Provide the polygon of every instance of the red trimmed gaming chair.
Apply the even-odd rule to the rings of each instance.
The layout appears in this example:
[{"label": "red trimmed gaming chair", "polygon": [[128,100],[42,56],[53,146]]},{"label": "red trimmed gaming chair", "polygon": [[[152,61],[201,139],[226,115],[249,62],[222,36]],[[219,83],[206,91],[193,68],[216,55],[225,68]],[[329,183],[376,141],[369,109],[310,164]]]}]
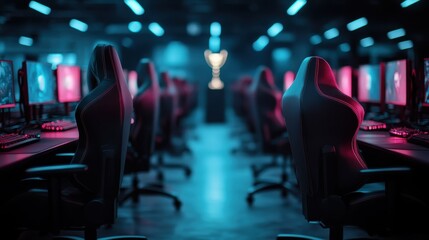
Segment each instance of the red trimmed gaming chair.
[{"label": "red trimmed gaming chair", "polygon": [[[31,168],[26,171],[29,175],[45,177],[48,182],[48,189],[32,188],[17,195],[9,200],[2,208],[2,218],[7,220],[0,226],[12,229],[18,228],[52,231],[56,232],[62,229],[80,229],[85,231],[85,240],[97,240],[97,230],[100,226],[113,224],[117,216],[117,202],[122,179],[128,142],[132,109],[131,97],[125,82],[121,64],[116,51],[112,45],[97,45],[94,49],[90,60],[88,72],[88,80],[96,84],[90,93],[80,101],[76,108],[75,116],[79,133],[78,146],[70,164]],[[114,239],[127,239],[127,237],[114,237]]]},{"label": "red trimmed gaming chair", "polygon": [[[419,211],[427,215],[427,210],[418,205],[419,201],[403,194],[398,189],[397,179],[402,181],[410,172],[409,168],[368,169],[367,165],[361,155],[356,141],[360,123],[364,116],[364,110],[359,103],[339,90],[332,70],[327,62],[319,57],[312,56],[305,58],[300,67],[295,80],[290,88],[284,93],[282,107],[288,131],[292,154],[298,182],[300,188],[303,214],[307,220],[320,222],[323,227],[329,228],[329,239],[343,239],[343,226],[349,225],[358,226],[372,234],[384,234],[388,228],[395,230],[405,227],[406,222],[417,222],[414,214]],[[359,190],[365,183],[385,181],[385,190],[363,192]],[[277,239],[295,239],[280,235]]]}]

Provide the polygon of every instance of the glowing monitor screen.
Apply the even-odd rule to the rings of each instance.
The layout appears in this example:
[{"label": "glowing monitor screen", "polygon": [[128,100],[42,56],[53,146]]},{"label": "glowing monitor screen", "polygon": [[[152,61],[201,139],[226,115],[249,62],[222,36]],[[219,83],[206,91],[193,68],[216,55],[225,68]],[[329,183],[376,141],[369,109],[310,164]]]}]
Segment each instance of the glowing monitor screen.
[{"label": "glowing monitor screen", "polygon": [[26,102],[30,105],[42,104],[47,103],[54,103],[56,100],[55,89],[56,89],[53,72],[51,68],[51,64],[47,63],[36,62],[30,61],[24,61],[25,67],[25,78],[27,84],[28,102]]},{"label": "glowing monitor screen", "polygon": [[381,81],[380,64],[368,64],[359,66],[358,73],[358,95],[357,97],[360,102],[380,103],[381,99]]},{"label": "glowing monitor screen", "polygon": [[385,100],[386,104],[391,104],[401,106],[406,106],[407,102],[407,82],[408,78],[407,67],[407,60],[397,60],[395,61],[390,61],[385,64]]},{"label": "glowing monitor screen", "polygon": [[57,76],[57,85],[58,101],[62,103],[71,102],[76,102],[80,101],[81,97],[81,76],[80,67],[76,66],[58,65],[56,74]]},{"label": "glowing monitor screen", "polygon": [[282,89],[286,91],[292,84],[295,78],[295,76],[294,72],[290,71],[286,71],[284,75],[284,89]]},{"label": "glowing monitor screen", "polygon": [[424,88],[425,92],[423,104],[426,106],[429,106],[429,58],[425,58],[424,61],[424,67],[423,71],[424,75]]},{"label": "glowing monitor screen", "polygon": [[353,70],[351,66],[343,66],[345,67],[341,67],[337,72],[337,84],[339,89],[345,94],[351,97],[352,95],[352,78]]},{"label": "glowing monitor screen", "polygon": [[12,61],[6,60],[0,60],[0,108],[11,108],[15,106],[14,85],[13,65]]}]

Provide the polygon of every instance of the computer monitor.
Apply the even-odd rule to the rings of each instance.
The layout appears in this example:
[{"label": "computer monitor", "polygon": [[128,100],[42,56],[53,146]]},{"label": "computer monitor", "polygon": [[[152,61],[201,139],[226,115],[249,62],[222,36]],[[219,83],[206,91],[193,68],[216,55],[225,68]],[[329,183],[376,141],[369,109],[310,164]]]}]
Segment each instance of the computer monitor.
[{"label": "computer monitor", "polygon": [[14,83],[13,62],[9,60],[0,60],[0,108],[11,108],[15,107],[15,100]]},{"label": "computer monitor", "polygon": [[138,79],[138,75],[136,71],[132,70],[131,70],[127,72],[127,81],[129,90],[132,97],[134,97],[137,93],[138,89],[138,85],[137,81]]},{"label": "computer monitor", "polygon": [[362,103],[376,103],[380,104],[382,100],[381,98],[382,94],[382,71],[381,73],[382,65],[380,64],[366,64],[358,66],[358,70],[357,83],[358,88],[357,97],[358,101]]},{"label": "computer monitor", "polygon": [[58,65],[56,71],[57,82],[57,86],[58,102],[63,103],[78,102],[81,98],[81,72],[79,66],[63,65]]},{"label": "computer monitor", "polygon": [[407,59],[398,60],[390,61],[385,63],[385,103],[388,104],[403,107],[407,106],[408,101],[407,98],[408,98],[410,75],[410,63]]},{"label": "computer monitor", "polygon": [[284,75],[284,81],[283,90],[286,91],[292,84],[295,78],[295,73],[292,71],[286,71]]},{"label": "computer monitor", "polygon": [[345,94],[351,97],[352,97],[352,86],[353,72],[353,68],[350,66],[344,66],[340,68],[339,68],[336,75],[337,79],[336,78],[337,82],[338,88]]},{"label": "computer monitor", "polygon": [[428,107],[429,107],[429,58],[425,58],[423,61],[423,72],[424,90],[424,97],[422,103],[423,106]]},{"label": "computer monitor", "polygon": [[56,96],[55,92],[56,86],[54,79],[54,75],[51,66],[51,64],[34,61],[29,61],[27,60],[23,62],[22,70],[23,88],[23,95],[24,104],[31,105],[38,105],[52,103],[56,103]]}]

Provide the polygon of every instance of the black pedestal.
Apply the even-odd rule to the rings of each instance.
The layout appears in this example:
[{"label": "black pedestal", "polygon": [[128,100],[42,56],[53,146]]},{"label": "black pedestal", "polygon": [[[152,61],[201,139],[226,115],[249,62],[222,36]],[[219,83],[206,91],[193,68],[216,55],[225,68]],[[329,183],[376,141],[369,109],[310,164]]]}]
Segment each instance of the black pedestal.
[{"label": "black pedestal", "polygon": [[224,88],[220,89],[213,89],[207,88],[206,93],[207,98],[206,99],[206,114],[205,118],[207,123],[215,123],[224,122],[225,120],[225,90]]}]

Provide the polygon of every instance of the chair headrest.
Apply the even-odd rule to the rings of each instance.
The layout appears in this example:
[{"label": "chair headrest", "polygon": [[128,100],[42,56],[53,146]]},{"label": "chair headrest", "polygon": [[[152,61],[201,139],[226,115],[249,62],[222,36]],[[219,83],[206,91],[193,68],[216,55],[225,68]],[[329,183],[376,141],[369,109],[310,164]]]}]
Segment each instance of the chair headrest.
[{"label": "chair headrest", "polygon": [[138,73],[137,84],[138,88],[139,88],[143,85],[149,85],[153,84],[154,81],[158,82],[158,79],[154,64],[151,60],[147,58],[142,58],[144,59],[141,59],[137,67],[137,75]]},{"label": "chair headrest", "polygon": [[[110,81],[113,83],[115,80],[115,78],[108,77],[116,73],[112,72],[117,69],[122,69],[121,65],[120,67],[116,65],[121,63],[120,62],[116,53],[116,51],[112,45],[98,44],[93,50],[90,61],[88,75],[89,89],[92,90],[98,86],[102,81]],[[112,59],[114,61],[108,61],[108,59]]]}]

